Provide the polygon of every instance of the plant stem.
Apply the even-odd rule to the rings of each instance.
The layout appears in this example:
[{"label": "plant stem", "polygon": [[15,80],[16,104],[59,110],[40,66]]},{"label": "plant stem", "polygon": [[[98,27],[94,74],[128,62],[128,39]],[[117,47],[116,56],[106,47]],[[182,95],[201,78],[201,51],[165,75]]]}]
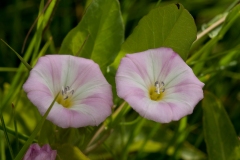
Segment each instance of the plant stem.
[{"label": "plant stem", "polygon": [[194,43],[210,32],[214,29],[220,25],[225,21],[226,17],[225,15],[224,17],[223,17],[214,23],[202,32],[197,35],[197,38],[195,42]]}]

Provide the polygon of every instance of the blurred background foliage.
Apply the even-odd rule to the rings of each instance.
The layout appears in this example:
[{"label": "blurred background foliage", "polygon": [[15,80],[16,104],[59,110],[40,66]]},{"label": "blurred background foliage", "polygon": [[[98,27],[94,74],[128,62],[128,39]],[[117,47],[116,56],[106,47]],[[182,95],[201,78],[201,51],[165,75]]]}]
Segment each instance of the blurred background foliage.
[{"label": "blurred background foliage", "polygon": [[[208,156],[206,144],[204,139],[203,118],[203,109],[200,104],[195,108],[194,113],[178,122],[174,122],[167,124],[160,124],[140,118],[134,128],[130,125],[113,125],[112,130],[104,132],[110,135],[105,143],[93,152],[88,154],[91,159],[118,159],[119,155],[128,159],[204,159]],[[239,121],[240,115],[240,64],[240,22],[239,17],[222,36],[214,40],[214,32],[210,35],[205,36],[192,46],[190,53],[190,59],[188,64],[192,67],[195,73],[205,84],[205,90],[212,92],[224,106],[238,136],[240,135],[240,125]],[[172,3],[180,3],[190,12],[194,19],[199,33],[210,25],[220,19],[230,9],[232,4],[238,1],[230,0],[180,0],[178,1],[166,0],[159,1],[155,0],[119,0],[124,24],[126,38],[130,35],[141,18],[149,13],[149,11],[157,6],[163,6]],[[38,16],[39,10],[40,0],[5,0],[0,2],[0,38],[4,40],[14,49],[23,56],[36,30],[35,26],[24,44],[24,41],[31,27]],[[49,46],[44,52],[44,54],[53,54],[57,53],[64,38],[71,29],[75,27],[82,18],[84,12],[90,1],[82,0],[58,0],[50,19],[43,31],[41,37],[40,50],[49,41]],[[15,112],[22,138],[19,145],[10,133],[11,142],[14,154],[16,155],[19,148],[24,142],[25,135],[30,135],[33,129],[41,117],[35,107],[34,109],[21,90],[16,90],[18,95],[13,102],[15,106]],[[4,94],[6,94],[20,63],[20,61],[14,53],[2,43],[0,43],[0,87]],[[122,122],[135,120],[138,114],[125,105],[121,115],[128,115],[120,118]],[[14,128],[13,109],[9,106],[4,109],[4,117],[6,125],[11,128]],[[0,132],[0,153],[6,153],[6,155],[1,154],[0,159],[6,158],[10,157],[10,153],[5,144],[4,139],[3,132]],[[203,50],[200,56],[191,59],[191,57],[200,51],[209,41],[211,44]],[[79,134],[74,132],[66,133],[72,136],[80,140]],[[41,132],[39,141],[44,142],[50,142],[44,138],[44,133]],[[85,135],[92,136],[91,132],[93,128],[89,127]],[[84,149],[85,144],[79,140],[81,144],[79,149]],[[206,104],[212,99],[208,98],[205,102]],[[26,77],[26,70],[21,74]],[[24,50],[21,54],[22,49],[25,44]],[[19,81],[20,85],[24,81]],[[45,124],[46,129],[49,124]],[[82,132],[80,128],[77,132]],[[69,139],[71,142],[75,140]]]}]

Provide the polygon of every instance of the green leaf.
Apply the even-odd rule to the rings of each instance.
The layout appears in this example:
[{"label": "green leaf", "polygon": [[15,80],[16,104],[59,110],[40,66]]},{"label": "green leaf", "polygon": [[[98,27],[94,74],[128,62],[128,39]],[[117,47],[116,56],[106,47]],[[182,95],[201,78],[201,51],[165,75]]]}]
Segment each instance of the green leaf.
[{"label": "green leaf", "polygon": [[196,38],[197,31],[195,25],[194,20],[187,10],[180,4],[173,4],[162,7],[158,7],[152,10],[148,15],[144,17],[140,20],[138,25],[133,32],[122,45],[121,51],[115,61],[113,65],[117,67],[121,59],[125,54],[139,52],[154,48],[165,47],[170,47],[176,52],[185,60],[186,60],[190,48],[193,42]]},{"label": "green leaf", "polygon": [[219,101],[213,94],[206,92],[204,97],[202,106],[203,108],[203,123],[205,140],[207,145],[208,157],[211,160],[223,160],[240,159],[239,151],[239,141],[233,126],[224,108]]},{"label": "green leaf", "polygon": [[76,147],[69,144],[65,144],[61,145],[63,146],[57,147],[57,160],[71,160],[69,159],[74,160],[89,160],[89,158],[84,155],[79,149],[79,148]]},{"label": "green leaf", "polygon": [[121,17],[119,2],[116,0],[93,0],[86,11],[86,12],[79,24],[75,28],[71,30],[65,38],[60,49],[59,53],[64,54],[69,54],[78,55],[82,57],[91,59],[95,61],[95,62],[99,64],[102,70],[106,70],[106,66],[111,63],[112,63],[118,52],[123,41],[123,34],[124,36],[123,27],[123,23]]}]

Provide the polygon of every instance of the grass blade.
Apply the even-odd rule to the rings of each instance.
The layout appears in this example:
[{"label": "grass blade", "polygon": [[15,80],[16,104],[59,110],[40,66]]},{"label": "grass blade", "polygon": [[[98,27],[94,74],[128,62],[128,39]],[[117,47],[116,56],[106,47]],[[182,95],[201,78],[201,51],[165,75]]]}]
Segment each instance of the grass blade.
[{"label": "grass blade", "polygon": [[17,150],[19,150],[19,137],[18,139],[19,135],[18,137],[18,131],[16,118],[15,113],[15,107],[13,103],[12,102],[12,107],[13,115],[14,125],[15,133],[17,144]]},{"label": "grass blade", "polygon": [[19,55],[12,47],[11,47],[2,39],[0,39],[3,43],[11,49],[17,56],[26,67],[29,71],[33,68]]},{"label": "grass blade", "polygon": [[[18,138],[22,140],[27,141],[28,139],[30,137],[24,134],[18,133],[19,138],[18,136]],[[15,136],[15,130],[11,128],[7,127],[5,127],[8,134],[10,134],[14,136]],[[3,126],[0,126],[0,130],[3,130]],[[37,142],[36,138],[35,140],[34,138],[33,142]]]},{"label": "grass blade", "polygon": [[5,124],[2,113],[0,111],[0,117],[3,128],[4,133],[6,140],[10,153],[12,159],[14,159],[13,151],[11,147],[10,143],[6,129]]},{"label": "grass blade", "polygon": [[46,118],[48,115],[56,100],[59,94],[59,92],[53,101],[44,115],[41,120],[35,128],[28,140],[27,140],[22,148],[16,157],[15,160],[21,160],[24,155],[26,151],[27,150],[34,139],[35,138],[42,127]]}]

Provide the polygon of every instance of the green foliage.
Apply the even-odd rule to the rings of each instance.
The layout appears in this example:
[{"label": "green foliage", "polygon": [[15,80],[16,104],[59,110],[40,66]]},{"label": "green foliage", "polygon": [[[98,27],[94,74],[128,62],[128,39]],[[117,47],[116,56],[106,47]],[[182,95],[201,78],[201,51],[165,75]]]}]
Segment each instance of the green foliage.
[{"label": "green foliage", "polygon": [[180,4],[172,4],[162,7],[158,7],[155,9],[151,10],[149,14],[140,20],[138,26],[134,29],[133,33],[129,36],[123,44],[120,52],[115,61],[113,65],[116,67],[119,65],[121,58],[125,56],[125,54],[130,53],[134,53],[143,51],[154,48],[165,47],[170,47],[176,52],[185,60],[186,60],[191,45],[196,38],[196,29],[194,21],[192,17],[186,9]]},{"label": "green foliage", "polygon": [[[0,11],[1,18],[0,37],[4,43],[0,43],[0,82],[3,93],[0,98],[2,103],[0,107],[1,119],[3,123],[0,127],[0,160],[6,160],[17,155],[16,159],[21,159],[29,145],[33,142],[42,145],[47,143],[58,152],[57,159],[65,160],[72,159],[128,159],[132,160],[143,159],[211,159],[216,160],[240,159],[239,137],[240,133],[240,125],[239,121],[240,111],[239,103],[240,99],[240,64],[240,9],[239,0],[220,0],[216,2],[207,0],[195,1],[186,1],[180,0],[177,4],[173,1],[143,0],[96,0],[74,1],[62,1],[56,0],[39,2],[31,0],[25,3],[10,0],[2,3]],[[70,54],[90,59],[98,63],[108,82],[112,85],[114,102],[113,113],[98,127],[70,128],[64,129],[56,126],[45,119],[47,114],[42,118],[35,106],[31,104],[22,89],[30,70],[37,62],[38,58],[47,54]],[[205,97],[201,103],[202,107],[198,104],[193,113],[177,122],[172,122],[168,124],[161,124],[141,118],[127,103],[118,98],[115,89],[115,74],[121,59],[124,55],[160,47],[170,47],[184,59],[201,81],[205,83]],[[11,107],[11,103],[15,104],[14,115]],[[198,29],[198,36],[195,35]],[[23,52],[19,53],[22,47]]]},{"label": "green foliage", "polygon": [[204,133],[205,139],[207,146],[208,152],[208,156],[209,160],[216,160],[214,159],[223,160],[230,160],[239,159],[240,157],[240,144],[238,138],[230,120],[224,108],[216,97],[212,94],[208,92],[205,92],[205,96],[202,104],[203,110],[203,117]]},{"label": "green foliage", "polygon": [[87,9],[82,19],[76,27],[70,31],[63,41],[62,45],[60,49],[59,53],[64,54],[70,54],[79,56],[91,59],[98,63],[104,73],[108,64],[112,63],[117,54],[120,49],[120,46],[123,41],[123,23],[121,17],[119,2],[116,0],[93,0]]},{"label": "green foliage", "polygon": [[4,41],[1,39],[1,41],[9,47],[16,55],[26,67],[29,71],[33,68],[19,55],[14,49],[13,49]]},{"label": "green foliage", "polygon": [[59,146],[55,149],[57,149],[57,152],[58,154],[56,159],[59,160],[65,160],[69,159],[74,160],[88,160],[90,159],[86,157],[79,149],[79,148],[76,147],[69,144],[64,144],[60,146]]}]

